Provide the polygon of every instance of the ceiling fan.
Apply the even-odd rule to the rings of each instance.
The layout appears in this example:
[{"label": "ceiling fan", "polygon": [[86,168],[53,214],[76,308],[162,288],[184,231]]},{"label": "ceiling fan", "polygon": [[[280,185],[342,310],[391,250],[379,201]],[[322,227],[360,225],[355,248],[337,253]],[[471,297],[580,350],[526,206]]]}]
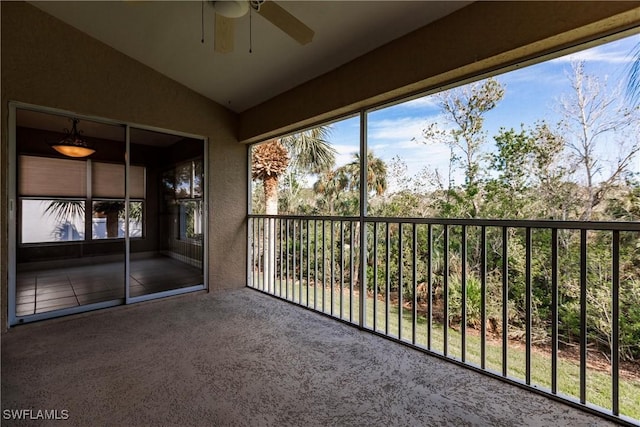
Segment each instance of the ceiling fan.
[{"label": "ceiling fan", "polygon": [[299,43],[304,45],[312,41],[315,32],[275,2],[276,1],[254,0],[226,0],[224,1],[212,1],[208,2],[215,8],[215,20],[214,51],[220,53],[228,53],[233,51],[234,47],[234,20],[247,14],[251,8],[259,14]]}]

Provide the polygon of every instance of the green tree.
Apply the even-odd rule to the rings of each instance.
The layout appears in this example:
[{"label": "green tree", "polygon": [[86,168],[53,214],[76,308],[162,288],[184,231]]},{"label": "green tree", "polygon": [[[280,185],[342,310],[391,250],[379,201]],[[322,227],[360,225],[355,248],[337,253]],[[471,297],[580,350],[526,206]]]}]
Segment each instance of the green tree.
[{"label": "green tree", "polygon": [[496,176],[487,180],[485,187],[485,205],[490,205],[488,211],[486,206],[483,210],[486,216],[504,218],[525,218],[529,215],[530,200],[527,196],[531,188],[532,167],[535,139],[523,127],[519,130],[501,128],[498,135],[494,137],[496,150],[489,155],[489,165],[493,171],[497,172]]},{"label": "green tree", "polygon": [[[443,127],[433,124],[424,129],[422,135],[422,142],[428,144],[435,141],[446,143],[450,150],[450,160],[447,190],[447,199],[444,205],[446,213],[452,213],[456,216],[477,217],[481,200],[480,189],[482,174],[482,167],[483,147],[486,142],[487,135],[483,127],[486,114],[497,106],[504,96],[504,86],[492,77],[485,80],[446,91],[436,96],[445,121],[449,126]],[[453,173],[456,166],[461,167],[465,178],[464,187],[464,194],[459,194],[453,190],[454,184]]]}]

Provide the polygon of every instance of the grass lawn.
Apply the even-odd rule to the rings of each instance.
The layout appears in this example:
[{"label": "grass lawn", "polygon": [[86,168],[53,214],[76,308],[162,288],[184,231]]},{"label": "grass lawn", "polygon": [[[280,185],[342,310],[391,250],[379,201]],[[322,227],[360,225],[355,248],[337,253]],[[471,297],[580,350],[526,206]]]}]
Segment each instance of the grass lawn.
[{"label": "grass lawn", "polygon": [[[334,289],[301,285],[276,281],[273,294],[356,324],[359,322],[359,299],[356,292],[350,293],[349,284],[343,285],[342,293],[337,285]],[[414,336],[412,310],[403,309],[401,321],[397,304],[389,304],[388,309],[383,301],[377,300],[376,305],[376,331],[413,344],[418,347],[428,348],[428,328],[426,316],[416,316],[415,342]],[[587,371],[586,396],[587,402],[610,410],[612,391],[610,366],[602,366],[601,362],[597,367],[588,364]],[[559,393],[578,399],[580,390],[579,361],[574,357],[565,356],[560,351],[558,359],[557,384]],[[619,384],[619,406],[621,414],[640,421],[640,379],[634,376],[621,374]],[[534,347],[531,353],[531,384],[544,389],[551,389],[551,357],[550,350]],[[525,381],[526,363],[526,353],[525,346],[519,342],[510,340],[507,352],[507,377]],[[485,346],[485,366],[487,370],[502,374],[502,338],[488,337]],[[481,338],[478,331],[469,328],[466,333],[465,362],[479,366],[481,362]],[[462,335],[459,330],[447,328],[447,356],[460,360],[462,356]],[[431,328],[431,350],[443,354],[445,349],[444,329],[442,323],[433,322]],[[374,298],[368,297],[366,301],[365,327],[373,330],[374,316]]]}]

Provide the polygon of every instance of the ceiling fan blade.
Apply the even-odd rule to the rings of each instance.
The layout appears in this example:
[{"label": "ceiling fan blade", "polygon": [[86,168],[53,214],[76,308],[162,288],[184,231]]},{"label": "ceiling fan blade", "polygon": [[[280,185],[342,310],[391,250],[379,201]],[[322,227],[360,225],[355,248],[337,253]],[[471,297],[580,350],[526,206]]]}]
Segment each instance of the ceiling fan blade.
[{"label": "ceiling fan blade", "polygon": [[312,41],[315,34],[313,30],[308,27],[294,16],[273,1],[266,1],[261,5],[258,13],[302,45],[304,45]]},{"label": "ceiling fan blade", "polygon": [[231,53],[234,49],[234,19],[225,17],[216,13],[215,16],[214,51],[218,53]]}]

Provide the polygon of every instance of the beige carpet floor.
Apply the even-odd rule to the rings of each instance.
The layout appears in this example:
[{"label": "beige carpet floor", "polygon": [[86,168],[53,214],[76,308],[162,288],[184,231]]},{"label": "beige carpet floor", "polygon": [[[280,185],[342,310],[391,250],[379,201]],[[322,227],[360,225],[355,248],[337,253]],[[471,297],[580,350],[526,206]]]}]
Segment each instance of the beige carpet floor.
[{"label": "beige carpet floor", "polygon": [[[16,327],[2,336],[2,409],[23,409],[68,411],[67,425],[151,426],[155,425],[206,426],[609,426],[604,420],[555,401],[458,366],[249,289],[210,294],[200,293]],[[44,425],[35,421],[17,422],[2,419],[2,425]]]}]

